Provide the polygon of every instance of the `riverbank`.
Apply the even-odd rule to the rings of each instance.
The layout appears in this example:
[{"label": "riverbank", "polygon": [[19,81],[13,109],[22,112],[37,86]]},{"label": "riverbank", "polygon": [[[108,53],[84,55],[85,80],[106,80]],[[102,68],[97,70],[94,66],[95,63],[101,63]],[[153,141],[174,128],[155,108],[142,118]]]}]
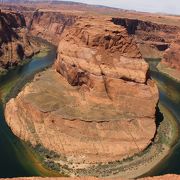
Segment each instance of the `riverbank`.
[{"label": "riverbank", "polygon": [[[162,105],[160,105],[161,112],[167,117],[160,125],[158,129],[158,133],[155,139],[151,145],[143,152],[134,156],[129,158],[122,161],[110,162],[107,164],[100,164],[93,168],[84,170],[79,170],[74,173],[79,176],[86,176],[87,172],[94,176],[101,177],[102,175],[112,177],[118,177],[122,176],[127,178],[138,177],[144,174],[149,171],[155,166],[161,162],[169,153],[170,149],[177,140],[178,130],[176,121],[169,111]],[[9,92],[9,96],[5,95],[9,99],[16,96],[21,89],[23,88],[26,83],[32,80],[34,76],[38,71],[42,70],[42,68],[38,69],[40,70],[34,72],[34,73],[24,77],[17,83],[13,78],[14,86],[10,80],[4,87],[4,90],[6,93]],[[57,169],[53,169],[56,164],[51,161],[47,161],[47,158],[43,159],[42,155],[45,156],[49,156],[49,154],[39,154],[38,149],[33,148],[34,153],[37,155],[34,160],[38,163],[34,166],[39,170],[39,166],[43,164],[43,166],[56,170]],[[45,52],[40,52],[42,53],[37,55],[34,57],[35,59],[37,56],[36,63],[49,53]],[[9,85],[13,90],[7,91]],[[12,88],[12,84],[14,87],[16,88]],[[63,169],[63,166],[59,168]],[[50,166],[47,165],[50,163]],[[52,174],[54,173],[52,170]],[[60,175],[59,173],[56,174]]]},{"label": "riverbank", "polygon": [[28,63],[29,62],[30,62],[33,57],[39,57],[37,56],[41,57],[46,56],[49,50],[48,46],[51,44],[46,41],[40,38],[36,37],[32,37],[30,38],[33,43],[36,44],[37,48],[31,55],[23,59],[17,64],[7,68],[7,69],[0,67],[0,81],[4,75],[5,77],[9,72],[14,70],[15,69],[19,67],[21,67]]},{"label": "riverbank", "polygon": [[[74,169],[67,170],[65,166],[56,159],[58,158],[52,159],[49,152],[41,145],[39,145],[40,148],[33,147],[34,151],[41,157],[42,164],[50,168],[59,172],[60,168],[62,175],[64,171],[66,175],[85,176],[108,177],[118,177],[133,178],[141,176],[149,171],[162,161],[169,153],[171,148],[177,140],[178,134],[178,125],[175,119],[167,109],[167,108],[160,104],[160,109],[161,113],[157,114],[157,119],[162,121],[162,112],[164,115],[164,119],[162,122],[158,120],[157,124],[161,123],[158,127],[157,134],[151,145],[144,151],[132,157],[122,160],[124,161],[109,162],[105,164],[99,164],[93,168],[81,169]],[[41,76],[42,76],[43,72],[36,75],[37,82]],[[17,93],[10,93],[16,98]],[[24,87],[22,86],[18,88],[21,90]],[[49,76],[44,78],[47,80],[50,76]],[[69,167],[74,167],[71,163]],[[56,82],[51,80],[48,84],[51,82]],[[54,90],[55,87],[51,86]],[[46,89],[45,87],[41,90]],[[60,164],[60,166],[56,165]],[[50,164],[50,166],[47,165]],[[59,92],[58,95],[59,97]],[[58,169],[53,169],[56,168]]]},{"label": "riverbank", "polygon": [[25,60],[23,64],[19,65],[15,68],[9,70],[8,73],[0,77],[1,84],[0,85],[0,119],[1,127],[0,125],[1,145],[0,154],[1,162],[0,166],[1,170],[0,173],[0,177],[18,177],[27,176],[25,177],[32,176],[47,176],[45,177],[51,176],[55,177],[60,176],[57,172],[51,170],[47,167],[42,164],[39,156],[32,151],[25,143],[18,138],[12,134],[12,132],[7,125],[5,121],[3,111],[3,107],[9,98],[16,96],[23,86],[33,78],[35,74],[52,65],[55,59],[56,53],[56,48],[52,45],[44,41],[44,48],[40,52],[29,59]]},{"label": "riverbank", "polygon": [[[12,97],[12,91],[15,91],[15,89],[19,89],[20,92],[20,90],[23,85],[24,84],[28,81],[29,81],[34,77],[34,73],[33,76],[32,74],[30,78],[30,76],[25,78],[21,78],[21,81],[20,78],[14,79],[13,80],[13,81],[8,82],[4,84],[2,84],[0,88],[2,96],[2,102],[5,104],[10,97],[11,95]],[[7,71],[7,72],[1,75],[0,76],[0,80],[3,81],[3,80],[8,74],[8,73],[12,72],[16,69],[21,69],[24,65],[28,64],[31,60],[32,59],[27,59],[23,61],[24,62],[19,64],[19,65],[8,70]],[[33,59],[34,58],[42,58],[46,56],[50,50],[48,47],[44,47],[38,54],[34,55]],[[15,95],[17,93],[16,91]]]},{"label": "riverbank", "polygon": [[157,68],[159,71],[160,72],[164,74],[169,77],[178,82],[180,82],[180,71],[169,67],[162,63],[159,63],[157,67]]},{"label": "riverbank", "polygon": [[[109,162],[105,164],[102,163],[97,165],[92,168],[82,169],[65,169],[68,168],[64,166],[57,158],[51,158],[51,152],[46,149],[41,145],[32,147],[37,154],[41,157],[42,164],[56,171],[70,175],[81,176],[85,176],[108,177],[118,177],[133,178],[141,176],[149,171],[162,161],[169,153],[171,148],[177,140],[179,134],[178,125],[176,120],[166,107],[161,104],[159,105],[160,111],[157,115],[157,122],[158,128],[156,136],[151,145],[144,151],[132,157],[127,158],[122,161]],[[43,72],[36,75],[38,81],[38,77],[42,76]],[[72,164],[69,164],[69,168],[70,167],[76,166]],[[162,113],[165,119],[162,121]],[[47,80],[49,76],[44,78]],[[51,82],[53,81],[49,81],[49,83]],[[86,167],[86,165],[83,166]]]}]

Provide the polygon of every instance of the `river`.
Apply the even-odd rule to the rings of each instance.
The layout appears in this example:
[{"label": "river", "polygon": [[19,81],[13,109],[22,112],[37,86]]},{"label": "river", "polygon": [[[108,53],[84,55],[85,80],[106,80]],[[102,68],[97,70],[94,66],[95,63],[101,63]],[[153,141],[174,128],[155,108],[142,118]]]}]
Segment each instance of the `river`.
[{"label": "river", "polygon": [[[147,61],[150,65],[150,75],[156,82],[158,86],[160,95],[160,103],[167,107],[168,109],[178,122],[179,124],[180,122],[180,83],[165,75],[161,73],[157,70],[156,66],[160,60],[154,59],[155,60],[152,59]],[[180,136],[179,139],[177,143],[172,148],[168,156],[159,164],[155,167],[148,173],[146,175],[150,176],[154,176],[168,174],[180,174]]]},{"label": "river", "polygon": [[7,125],[4,118],[3,107],[3,101],[5,96],[10,92],[12,88],[18,85],[18,84],[22,86],[29,80],[32,79],[33,75],[39,71],[43,69],[52,65],[55,59],[56,53],[56,48],[50,44],[46,43],[48,45],[48,49],[45,49],[37,55],[36,55],[24,65],[16,67],[15,69],[11,70],[4,76],[0,76],[0,177],[4,178],[7,177],[12,177],[35,176],[55,176],[59,175],[43,167],[38,159],[37,155],[32,153],[26,145],[13,135],[11,131]]},{"label": "river", "polygon": [[[47,169],[42,166],[41,163],[36,154],[32,153],[26,145],[12,134],[11,130],[10,130],[5,121],[3,111],[3,101],[5,96],[11,92],[11,89],[19,84],[22,86],[29,80],[39,71],[53,64],[56,54],[56,50],[54,46],[48,44],[49,50],[45,50],[41,53],[33,57],[29,62],[22,66],[20,66],[13,70],[10,70],[6,76],[0,77],[0,177],[12,177],[35,176],[57,176],[58,174]],[[151,77],[157,82],[160,92],[160,101],[163,105],[167,107],[179,122],[180,120],[180,84],[169,78],[157,71],[155,67],[157,60],[149,61],[151,69],[150,72]],[[150,172],[149,171],[148,175],[160,175],[169,173],[173,173],[180,174],[180,140],[174,147],[168,157]],[[9,94],[13,96],[13,92]],[[15,95],[18,90],[17,88]]]}]

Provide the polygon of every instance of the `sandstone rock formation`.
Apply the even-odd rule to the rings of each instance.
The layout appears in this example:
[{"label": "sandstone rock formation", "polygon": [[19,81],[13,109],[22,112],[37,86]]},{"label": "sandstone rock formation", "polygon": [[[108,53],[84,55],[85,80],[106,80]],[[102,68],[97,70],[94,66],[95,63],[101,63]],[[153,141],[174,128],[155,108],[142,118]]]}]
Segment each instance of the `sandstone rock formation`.
[{"label": "sandstone rock formation", "polygon": [[52,43],[56,45],[58,45],[60,38],[61,34],[63,33],[64,29],[69,27],[70,26],[75,22],[77,16],[69,14],[64,14],[60,12],[46,12],[37,10],[34,12],[26,12],[24,13],[27,24],[28,29],[31,33],[33,36],[37,36],[47,40]]},{"label": "sandstone rock formation", "polygon": [[19,13],[10,11],[1,11],[0,14],[0,68],[7,69],[11,67],[20,63],[24,58],[31,57],[34,53],[38,51],[37,47],[35,43],[36,42],[30,42],[26,32],[26,23],[23,15]]},{"label": "sandstone rock formation", "polygon": [[178,81],[180,81],[180,42],[179,38],[180,40],[179,36],[176,41],[172,43],[170,47],[165,51],[161,62],[159,63],[157,67],[158,67],[159,71],[160,71],[165,74]]},{"label": "sandstone rock formation", "polygon": [[40,144],[47,149],[57,153],[59,156],[53,161],[64,167],[69,174],[76,174],[80,170],[95,166],[101,163],[107,163],[122,159],[144,150],[151,142],[156,132],[155,117],[155,111],[158,98],[158,91],[155,84],[148,76],[148,65],[142,58],[138,48],[133,38],[128,36],[126,29],[111,22],[111,19],[88,17],[80,17],[68,28],[64,28],[59,45],[57,59],[54,66],[55,70],[48,70],[37,75],[32,83],[28,84],[16,98],[9,101],[6,106],[5,113],[7,123],[15,134],[22,139],[31,143],[34,147]]},{"label": "sandstone rock formation", "polygon": [[180,30],[180,28],[175,25],[158,24],[153,22],[147,21],[143,21],[138,19],[120,18],[112,18],[112,20],[115,24],[123,26],[126,28],[129,34],[135,36],[137,41],[139,45],[140,50],[144,58],[162,58],[164,51],[169,48],[169,47],[174,40]]},{"label": "sandstone rock formation", "polygon": [[170,67],[174,69],[180,70],[180,44],[176,43],[172,43],[169,49],[168,48],[164,54],[164,56],[162,62],[163,63]]}]

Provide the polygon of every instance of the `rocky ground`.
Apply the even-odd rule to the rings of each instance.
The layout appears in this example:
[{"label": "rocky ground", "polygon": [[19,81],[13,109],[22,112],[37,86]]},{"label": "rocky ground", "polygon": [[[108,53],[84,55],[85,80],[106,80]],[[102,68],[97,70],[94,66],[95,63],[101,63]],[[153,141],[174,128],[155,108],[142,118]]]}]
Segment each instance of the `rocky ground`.
[{"label": "rocky ground", "polygon": [[[103,178],[86,177],[76,178],[46,178],[36,177],[32,177],[30,178],[12,178],[12,180],[103,180]],[[180,178],[178,175],[167,175],[163,176],[150,177],[139,179],[142,180],[179,180]],[[124,180],[126,179],[118,178],[118,180]],[[4,180],[11,180],[9,179],[1,179]]]}]

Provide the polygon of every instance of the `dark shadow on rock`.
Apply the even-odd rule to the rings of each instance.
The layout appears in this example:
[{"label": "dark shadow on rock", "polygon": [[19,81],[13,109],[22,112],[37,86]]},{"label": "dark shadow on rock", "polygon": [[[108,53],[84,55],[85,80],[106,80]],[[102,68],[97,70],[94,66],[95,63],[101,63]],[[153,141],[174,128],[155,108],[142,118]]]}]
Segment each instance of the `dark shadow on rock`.
[{"label": "dark shadow on rock", "polygon": [[16,48],[17,53],[20,59],[22,60],[24,57],[24,50],[21,44],[18,44]]}]

